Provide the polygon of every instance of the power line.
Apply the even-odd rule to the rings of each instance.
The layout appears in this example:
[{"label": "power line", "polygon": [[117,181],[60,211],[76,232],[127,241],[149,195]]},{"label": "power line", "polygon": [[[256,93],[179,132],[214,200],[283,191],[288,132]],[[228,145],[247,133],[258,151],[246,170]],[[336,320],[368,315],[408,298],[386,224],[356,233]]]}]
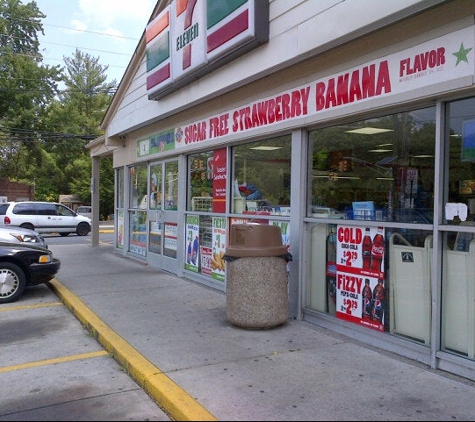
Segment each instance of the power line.
[{"label": "power line", "polygon": [[[11,141],[13,136],[17,140],[28,141],[32,142],[39,141],[50,141],[72,139],[78,139],[88,141],[92,140],[98,137],[100,135],[88,134],[80,134],[62,133],[42,131],[20,128],[9,128],[4,126],[0,126],[0,140],[6,140]],[[38,136],[36,137],[38,138],[32,139],[32,135]]]},{"label": "power line", "polygon": [[117,35],[104,33],[102,32],[83,30],[79,29],[60,26],[58,25],[43,23],[43,25],[47,26],[51,26],[63,29],[65,29],[80,32],[89,33],[104,36],[112,37],[129,40],[138,42],[138,39],[134,38]]},{"label": "power line", "polygon": [[[138,39],[134,38],[117,35],[113,34],[109,34],[102,32],[85,30],[68,27],[61,26],[47,23],[45,22],[41,22],[42,27],[43,26],[49,26],[56,27],[61,29],[65,29],[70,31],[74,31],[94,34],[98,35],[111,37],[129,40],[138,42]],[[15,21],[36,22],[36,21],[29,19],[16,18]],[[6,20],[11,20],[11,18],[9,17],[5,17]]]}]

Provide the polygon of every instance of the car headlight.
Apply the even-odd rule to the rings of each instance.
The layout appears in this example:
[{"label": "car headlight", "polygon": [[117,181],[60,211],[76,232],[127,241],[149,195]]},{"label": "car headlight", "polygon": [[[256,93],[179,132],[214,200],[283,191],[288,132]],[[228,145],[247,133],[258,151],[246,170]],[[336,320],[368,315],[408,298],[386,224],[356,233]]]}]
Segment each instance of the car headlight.
[{"label": "car headlight", "polygon": [[29,235],[20,235],[11,233],[12,236],[18,240],[18,241],[23,242],[39,243],[37,237]]},{"label": "car headlight", "polygon": [[47,254],[48,255],[40,255],[39,259],[39,263],[48,263],[52,262],[52,260],[51,255]]}]

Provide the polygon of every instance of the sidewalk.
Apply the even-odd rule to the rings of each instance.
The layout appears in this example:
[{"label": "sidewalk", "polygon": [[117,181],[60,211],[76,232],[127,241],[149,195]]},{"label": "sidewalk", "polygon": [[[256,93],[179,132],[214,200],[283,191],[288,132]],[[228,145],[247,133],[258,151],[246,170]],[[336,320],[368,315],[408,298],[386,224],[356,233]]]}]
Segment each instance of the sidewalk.
[{"label": "sidewalk", "polygon": [[267,330],[246,330],[231,325],[226,319],[226,298],[224,294],[152,268],[145,264],[118,256],[110,245],[101,244],[95,248],[88,245],[50,246],[51,251],[62,261],[61,270],[50,285],[83,324],[89,326],[98,340],[129,372],[134,379],[176,420],[276,421],[329,420],[418,420],[422,421],[473,420],[475,413],[475,383],[450,375],[445,376],[421,365],[389,353],[365,346],[347,338],[304,322],[290,321],[279,327]]}]

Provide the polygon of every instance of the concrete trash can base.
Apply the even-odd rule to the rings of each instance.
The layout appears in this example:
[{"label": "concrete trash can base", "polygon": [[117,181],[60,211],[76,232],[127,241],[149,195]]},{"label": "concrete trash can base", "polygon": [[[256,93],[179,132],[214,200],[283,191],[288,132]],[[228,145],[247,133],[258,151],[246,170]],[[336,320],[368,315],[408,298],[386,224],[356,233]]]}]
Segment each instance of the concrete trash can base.
[{"label": "concrete trash can base", "polygon": [[242,328],[255,329],[266,329],[275,327],[286,322],[289,316],[286,268],[286,261],[280,257],[244,257],[227,263],[227,273],[232,282],[228,284],[226,294],[226,308],[228,320],[233,324]]},{"label": "concrete trash can base", "polygon": [[255,329],[266,329],[275,327],[284,323],[289,319],[289,312],[287,263],[291,258],[282,242],[281,229],[277,226],[267,225],[236,224],[231,226],[229,246],[226,251],[226,298],[227,318],[233,324],[242,328]]}]

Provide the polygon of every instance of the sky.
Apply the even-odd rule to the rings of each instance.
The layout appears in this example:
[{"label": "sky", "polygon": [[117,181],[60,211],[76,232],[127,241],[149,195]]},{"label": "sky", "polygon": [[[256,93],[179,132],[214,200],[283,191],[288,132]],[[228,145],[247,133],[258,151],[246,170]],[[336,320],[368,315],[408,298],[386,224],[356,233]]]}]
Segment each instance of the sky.
[{"label": "sky", "polygon": [[[42,20],[44,35],[39,34],[40,50],[43,57],[43,64],[53,66],[58,65],[65,66],[63,56],[71,58],[77,48],[83,53],[88,54],[98,59],[98,63],[103,66],[109,66],[106,72],[108,83],[115,79],[118,84],[122,78],[158,0],[35,0],[38,8],[47,17]],[[31,0],[22,0],[22,4],[26,4]]]}]

